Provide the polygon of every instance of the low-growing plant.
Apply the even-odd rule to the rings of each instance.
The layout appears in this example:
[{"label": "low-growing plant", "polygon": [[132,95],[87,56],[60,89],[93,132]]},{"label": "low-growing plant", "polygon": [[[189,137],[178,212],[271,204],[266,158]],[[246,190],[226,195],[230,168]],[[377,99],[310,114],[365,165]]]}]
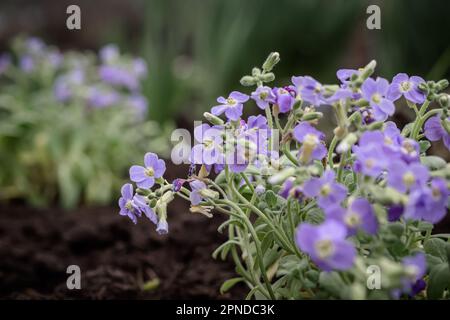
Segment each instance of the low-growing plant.
[{"label": "low-growing plant", "polygon": [[[194,133],[197,143],[190,152],[191,171],[186,176],[170,182],[164,179],[165,163],[154,153],[146,153],[143,166],[134,164],[130,169],[130,180],[136,184],[136,192],[130,183],[124,185],[119,203],[121,215],[128,216],[136,223],[138,217],[144,215],[157,225],[156,229],[161,235],[168,232],[168,204],[177,196],[191,203],[190,211],[210,217],[215,212],[224,214],[227,218],[218,231],[228,233],[228,240],[215,250],[212,257],[232,257],[238,277],[226,281],[221,288],[222,292],[243,281],[249,288],[247,298],[282,299],[339,298],[347,299],[448,298],[450,285],[450,234],[432,234],[434,224],[442,220],[447,213],[450,165],[441,158],[426,154],[431,141],[443,140],[446,148],[450,149],[449,95],[441,92],[448,86],[448,80],[428,81],[400,72],[390,83],[382,77],[374,78],[375,60],[359,70],[341,69],[337,73],[340,84],[324,85],[309,76],[293,76],[291,84],[281,87],[269,88],[266,83],[274,80],[273,67],[279,62],[279,55],[272,52],[262,66],[240,80],[244,86],[257,86],[250,95],[234,91],[227,98],[219,97],[217,106],[204,116],[209,122],[196,127]],[[387,119],[395,114],[395,102],[403,98],[415,114],[413,121],[401,128]],[[332,108],[337,124],[331,141],[327,146],[325,134],[315,128],[323,115],[318,108]],[[242,119],[243,107],[252,99],[265,114]],[[213,169],[218,175],[213,179],[208,177]],[[220,118],[224,113],[226,121]]]},{"label": "low-growing plant", "polygon": [[140,82],[147,73],[146,63],[142,59],[120,54],[118,48],[110,44],[101,50],[99,59],[94,53],[67,52],[62,54],[57,48],[46,45],[38,38],[16,38],[12,45],[12,52],[0,55],[0,161],[2,168],[0,172],[0,200],[21,199],[33,205],[54,204],[57,200],[63,207],[71,207],[80,203],[106,203],[114,199],[114,192],[123,182],[123,178],[116,173],[125,173],[129,162],[136,161],[144,151],[153,148],[167,153],[165,134],[155,122],[146,120],[147,100],[140,92]]}]

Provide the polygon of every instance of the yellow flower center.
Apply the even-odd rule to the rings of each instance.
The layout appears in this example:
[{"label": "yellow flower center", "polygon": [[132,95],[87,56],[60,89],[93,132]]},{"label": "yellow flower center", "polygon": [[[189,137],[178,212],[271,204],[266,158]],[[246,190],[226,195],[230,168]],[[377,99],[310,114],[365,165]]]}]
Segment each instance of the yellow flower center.
[{"label": "yellow flower center", "polygon": [[316,248],[318,255],[321,259],[324,259],[329,257],[333,254],[334,250],[334,247],[332,241],[327,239],[328,240],[321,240],[316,243]]},{"label": "yellow flower center", "polygon": [[360,223],[362,222],[360,216],[356,213],[351,211],[345,215],[344,220],[346,224],[347,225],[351,227],[356,227],[362,224]]},{"label": "yellow flower center", "polygon": [[126,209],[130,210],[130,212],[133,208],[132,201],[130,200],[128,200],[125,205]]},{"label": "yellow flower center", "polygon": [[367,168],[369,169],[373,168],[373,167],[375,163],[375,161],[371,158],[370,158],[366,160],[365,163]]},{"label": "yellow flower center", "polygon": [[234,105],[238,102],[234,99],[229,97],[228,99],[227,97],[227,104],[230,105]]},{"label": "yellow flower center", "polygon": [[377,104],[380,103],[382,98],[380,94],[376,93],[373,95],[372,96],[372,101]]},{"label": "yellow flower center", "polygon": [[148,167],[147,169],[146,167],[145,173],[147,176],[152,177],[154,176],[154,169],[152,167]]},{"label": "yellow flower center", "polygon": [[403,175],[403,180],[404,184],[408,187],[412,186],[415,182],[415,178],[413,173],[412,172],[408,172]]},{"label": "yellow flower center", "polygon": [[268,96],[268,93],[265,91],[264,91],[260,93],[260,98],[261,100],[265,100]]},{"label": "yellow flower center", "polygon": [[408,81],[403,81],[400,86],[402,91],[404,92],[409,91],[411,87],[411,83]]},{"label": "yellow flower center", "polygon": [[331,190],[331,188],[329,184],[327,183],[321,188],[320,193],[322,196],[326,196],[330,194]]}]

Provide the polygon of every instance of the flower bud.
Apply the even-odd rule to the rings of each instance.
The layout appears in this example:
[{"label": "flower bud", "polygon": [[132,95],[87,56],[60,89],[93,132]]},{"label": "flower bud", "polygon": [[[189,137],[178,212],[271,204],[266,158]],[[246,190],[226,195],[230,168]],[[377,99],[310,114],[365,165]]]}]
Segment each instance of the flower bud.
[{"label": "flower bud", "polygon": [[261,74],[261,70],[259,68],[255,67],[252,69],[252,76],[255,77],[259,76]]},{"label": "flower bud", "polygon": [[344,153],[350,150],[350,149],[356,142],[358,138],[357,137],[354,133],[349,133],[340,143],[337,147],[336,150],[338,153]]},{"label": "flower bud", "polygon": [[216,125],[223,125],[224,123],[224,121],[218,117],[208,112],[205,112],[203,115],[211,124]]},{"label": "flower bud", "polygon": [[302,117],[302,121],[308,121],[317,120],[323,117],[323,113],[319,112],[311,112],[304,114]]},{"label": "flower bud", "polygon": [[264,74],[259,76],[258,78],[263,82],[270,82],[274,80],[275,79],[275,75],[271,72]]},{"label": "flower bud", "polygon": [[263,185],[259,184],[258,184],[255,189],[256,194],[259,195],[263,194],[265,191],[265,187]]},{"label": "flower bud", "polygon": [[266,60],[263,64],[262,69],[267,72],[272,70],[275,65],[280,61],[280,56],[278,52],[273,52],[271,53],[270,53]]},{"label": "flower bud", "polygon": [[248,76],[243,76],[240,81],[241,85],[246,86],[252,86],[256,84],[257,83],[257,79],[256,81],[255,77],[250,76],[246,75]]},{"label": "flower bud", "polygon": [[284,169],[276,174],[269,178],[269,183],[273,184],[277,184],[283,182],[289,177],[295,174],[295,170],[293,167],[289,167],[285,169]]},{"label": "flower bud", "polygon": [[347,130],[345,128],[338,126],[340,127],[336,127],[333,131],[334,135],[338,138],[340,139],[341,138],[346,135]]},{"label": "flower bud", "polygon": [[146,189],[138,188],[137,187],[136,192],[139,195],[146,196],[150,194],[150,190]]},{"label": "flower bud", "polygon": [[448,108],[450,105],[450,96],[447,94],[441,94],[438,100],[439,104],[442,108]]},{"label": "flower bud", "polygon": [[375,69],[376,65],[376,61],[374,60],[373,59],[370,63],[365,66],[360,74],[360,80],[364,81],[365,80],[372,75]]},{"label": "flower bud", "polygon": [[449,83],[450,82],[446,79],[443,79],[439,81],[436,84],[436,88],[437,92],[441,91],[448,87]]},{"label": "flower bud", "polygon": [[428,90],[428,86],[427,83],[423,82],[418,85],[419,90],[426,92]]}]

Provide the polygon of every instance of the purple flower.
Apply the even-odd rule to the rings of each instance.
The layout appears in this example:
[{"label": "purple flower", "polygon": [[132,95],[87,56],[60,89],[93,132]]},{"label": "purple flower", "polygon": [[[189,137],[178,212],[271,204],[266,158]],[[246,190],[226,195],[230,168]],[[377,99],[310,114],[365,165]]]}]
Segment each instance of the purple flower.
[{"label": "purple flower", "polygon": [[98,108],[104,108],[109,107],[117,103],[118,102],[120,97],[118,93],[114,91],[106,90],[104,90],[94,87],[89,90],[88,97],[88,101],[89,105]]},{"label": "purple flower", "polygon": [[251,93],[251,97],[256,103],[259,108],[264,110],[265,109],[270,106],[270,103],[274,103],[275,99],[275,95],[273,93],[271,88],[266,86],[259,86],[255,91]]},{"label": "purple flower", "polygon": [[135,75],[138,79],[140,79],[146,76],[148,71],[147,68],[147,64],[144,59],[140,58],[134,58],[132,64],[132,70]]},{"label": "purple flower", "polygon": [[137,194],[133,197],[133,201],[135,209],[145,214],[146,217],[155,224],[157,224],[158,220],[157,216],[154,211],[149,205],[145,197]]},{"label": "purple flower", "polygon": [[326,170],[323,174],[323,176],[319,178],[314,177],[304,183],[303,189],[303,193],[308,197],[317,197],[317,202],[320,207],[324,210],[332,206],[337,205],[345,198],[347,194],[347,190],[345,186],[339,183],[335,182],[335,174],[333,170]]},{"label": "purple flower", "polygon": [[322,93],[323,93],[323,85],[313,78],[309,76],[305,76],[302,80],[302,87],[300,93],[303,100],[311,104],[316,106],[320,105],[323,101]]},{"label": "purple flower", "polygon": [[19,65],[20,69],[26,73],[29,73],[33,71],[35,67],[35,63],[33,58],[32,57],[28,55],[23,55],[25,56],[20,57]]},{"label": "purple flower", "polygon": [[172,187],[173,192],[179,192],[183,186],[183,185],[186,181],[186,179],[176,178],[178,179],[174,179],[172,183],[173,187],[173,189]]},{"label": "purple flower", "polygon": [[320,160],[324,158],[327,154],[327,150],[323,142],[325,135],[321,132],[316,129],[307,122],[301,122],[294,128],[293,133],[296,140],[302,143],[299,153],[300,160],[304,163],[308,163],[314,160]]},{"label": "purple flower", "polygon": [[214,164],[223,164],[224,160],[222,151],[223,147],[223,140],[222,136],[223,130],[221,127],[215,126],[212,127],[207,124],[203,124],[194,128],[194,138],[200,143],[195,145],[192,149],[191,154],[191,162],[197,164],[213,165]]},{"label": "purple flower", "polygon": [[243,136],[247,137],[256,144],[257,148],[257,154],[266,154],[268,150],[268,144],[269,136],[271,135],[271,131],[268,126],[266,117],[260,115],[255,116],[250,116],[248,119],[247,124],[242,126],[243,131],[242,134]]},{"label": "purple flower", "polygon": [[371,204],[370,205],[369,201],[363,198],[359,198],[352,201],[347,209],[345,209],[339,206],[335,206],[332,208],[327,210],[327,218],[333,219],[338,221],[342,223],[347,227],[348,235],[355,235],[358,230],[362,230],[369,234],[373,235],[377,233],[378,229],[378,221]]},{"label": "purple flower", "polygon": [[408,164],[401,161],[396,161],[389,165],[388,172],[388,185],[403,193],[405,193],[414,189],[424,186],[428,180],[429,176],[429,172],[427,168],[420,163],[416,163]]},{"label": "purple flower", "polygon": [[195,180],[191,182],[190,181],[190,185],[192,190],[190,194],[190,198],[192,205],[197,205],[203,200],[202,191],[202,190],[206,190],[207,188],[206,184],[204,182],[197,180]]},{"label": "purple flower", "polygon": [[303,223],[297,228],[296,235],[296,243],[300,249],[310,255],[313,262],[320,268],[325,271],[340,270],[345,270],[349,269],[353,266],[356,255],[356,251],[353,245],[345,239],[347,232],[345,226],[334,220],[328,220],[320,225],[314,225],[307,223]]},{"label": "purple flower", "polygon": [[358,70],[352,69],[339,69],[336,74],[337,78],[344,84],[348,84],[349,81],[354,74],[358,74]]},{"label": "purple flower", "polygon": [[145,116],[148,107],[148,103],[147,99],[143,96],[138,94],[134,94],[127,98],[127,105],[134,109],[136,111],[138,116]]},{"label": "purple flower", "polygon": [[355,171],[360,172],[364,174],[375,178],[379,176],[385,168],[387,164],[387,159],[383,145],[385,137],[381,131],[366,131],[360,137],[358,145],[354,145],[352,149],[356,157],[354,168]]},{"label": "purple flower", "polygon": [[[426,121],[424,128],[426,138],[430,140],[431,141],[437,141],[443,139],[444,145],[448,148],[446,149],[450,150],[450,134],[446,131],[442,125],[441,120],[439,115],[437,115],[433,117]],[[449,122],[450,119],[445,120]]]},{"label": "purple flower", "polygon": [[136,225],[137,221],[136,210],[135,205],[133,201],[133,188],[132,184],[128,183],[124,185],[123,185],[121,189],[121,193],[122,197],[120,198],[118,202],[120,209],[120,215],[124,216],[128,216]]},{"label": "purple flower", "polygon": [[10,55],[5,53],[0,55],[0,75],[1,75],[8,69],[11,64],[11,59]]},{"label": "purple flower", "polygon": [[156,230],[158,234],[163,235],[168,233],[168,225],[167,220],[163,219],[160,219],[158,222]]},{"label": "purple flower", "polygon": [[285,113],[289,112],[292,108],[295,101],[294,97],[293,97],[289,91],[284,88],[273,88],[272,91],[275,96],[275,103],[278,105],[280,114],[281,113]]},{"label": "purple flower", "polygon": [[103,65],[99,67],[99,75],[102,80],[103,81],[109,84],[117,86],[122,86],[127,88],[132,91],[135,91],[139,89],[139,82],[137,78],[131,71],[126,68],[122,66],[108,65]]},{"label": "purple flower", "polygon": [[216,116],[220,115],[225,112],[226,117],[230,120],[237,121],[242,115],[243,109],[243,105],[249,98],[249,96],[244,94],[237,91],[233,91],[226,100],[222,95],[216,100],[222,105],[215,106],[211,109],[211,113]]},{"label": "purple flower", "polygon": [[445,179],[439,178],[434,178],[431,182],[430,187],[424,187],[414,190],[409,196],[409,200],[406,206],[404,215],[406,219],[420,220],[424,220],[434,224],[439,222],[445,217],[447,210],[448,195],[449,193]]},{"label": "purple flower", "polygon": [[401,279],[402,287],[401,289],[394,290],[393,294],[395,298],[399,298],[402,293],[406,293],[411,297],[419,293],[425,289],[423,278],[425,274],[427,266],[426,265],[426,259],[425,254],[421,253],[417,253],[416,255],[403,258],[402,263],[408,275]]},{"label": "purple flower", "polygon": [[387,217],[388,221],[390,222],[399,221],[404,211],[404,207],[401,205],[393,205],[388,208]]},{"label": "purple flower", "polygon": [[385,120],[395,112],[395,107],[392,101],[386,98],[387,93],[389,88],[389,84],[387,80],[379,77],[375,80],[371,78],[366,79],[362,85],[362,95],[369,103],[373,111],[375,119],[379,121],[381,120]]},{"label": "purple flower", "polygon": [[291,177],[287,179],[286,179],[283,184],[279,192],[279,195],[286,199],[289,197],[290,193],[294,186],[295,177]]},{"label": "purple flower", "polygon": [[144,161],[145,167],[136,165],[132,166],[129,171],[130,175],[130,179],[135,182],[139,188],[147,189],[151,188],[154,184],[156,179],[162,177],[166,169],[165,163],[162,159],[158,159],[157,155],[149,152],[145,154]]},{"label": "purple flower", "polygon": [[101,61],[106,64],[111,64],[115,62],[119,57],[120,55],[119,50],[117,46],[113,44],[109,44],[100,49],[99,54]]},{"label": "purple flower", "polygon": [[387,96],[389,100],[395,101],[399,99],[402,95],[408,100],[414,103],[420,104],[425,101],[425,95],[418,87],[420,83],[424,83],[426,81],[420,77],[416,76],[409,77],[406,73],[398,73],[393,79],[388,91]]}]

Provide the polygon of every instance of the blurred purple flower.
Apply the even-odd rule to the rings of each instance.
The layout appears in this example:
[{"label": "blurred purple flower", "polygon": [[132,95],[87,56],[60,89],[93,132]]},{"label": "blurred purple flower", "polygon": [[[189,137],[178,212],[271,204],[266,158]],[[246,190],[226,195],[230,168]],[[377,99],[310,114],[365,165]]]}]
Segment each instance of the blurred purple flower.
[{"label": "blurred purple flower", "polygon": [[[437,116],[432,117],[426,121],[424,128],[424,133],[427,139],[431,141],[437,141],[442,139],[447,149],[450,150],[450,134],[446,131],[442,125],[440,115],[435,115]],[[447,118],[446,121],[450,121],[450,118]]]},{"label": "blurred purple flower", "polygon": [[325,135],[321,132],[316,129],[310,124],[307,122],[301,122],[294,128],[293,132],[294,138],[302,144],[299,153],[300,160],[304,163],[309,163],[313,160],[320,160],[324,158],[327,154],[327,150],[323,142]]},{"label": "blurred purple flower", "polygon": [[275,97],[275,103],[278,105],[280,114],[281,113],[285,113],[289,112],[292,108],[295,101],[294,97],[292,95],[289,91],[284,88],[273,88],[272,91]]},{"label": "blurred purple flower", "polygon": [[346,240],[346,228],[340,223],[334,220],[328,220],[320,225],[314,225],[307,223],[302,223],[297,229],[295,239],[298,246],[301,250],[310,255],[313,262],[320,268],[325,271],[340,270],[348,270],[353,266],[356,255],[356,250],[352,244]]},{"label": "blurred purple flower", "polygon": [[388,185],[403,193],[425,186],[428,180],[429,176],[429,172],[427,168],[423,165],[419,163],[408,164],[402,161],[395,161],[388,165]]},{"label": "blurred purple flower", "polygon": [[317,198],[317,202],[320,207],[324,210],[332,206],[338,205],[345,198],[347,194],[347,190],[345,186],[335,181],[335,174],[333,170],[326,170],[323,174],[323,176],[319,178],[314,177],[304,183],[303,190],[305,196],[309,197],[313,197]]},{"label": "blurred purple flower", "polygon": [[363,198],[359,198],[352,201],[347,209],[345,209],[339,206],[335,206],[329,209],[327,209],[326,214],[327,218],[333,219],[338,221],[342,223],[347,227],[348,235],[350,236],[356,234],[358,230],[362,230],[369,234],[373,235],[377,233],[378,229],[378,221],[371,204],[370,205],[369,201]]}]

